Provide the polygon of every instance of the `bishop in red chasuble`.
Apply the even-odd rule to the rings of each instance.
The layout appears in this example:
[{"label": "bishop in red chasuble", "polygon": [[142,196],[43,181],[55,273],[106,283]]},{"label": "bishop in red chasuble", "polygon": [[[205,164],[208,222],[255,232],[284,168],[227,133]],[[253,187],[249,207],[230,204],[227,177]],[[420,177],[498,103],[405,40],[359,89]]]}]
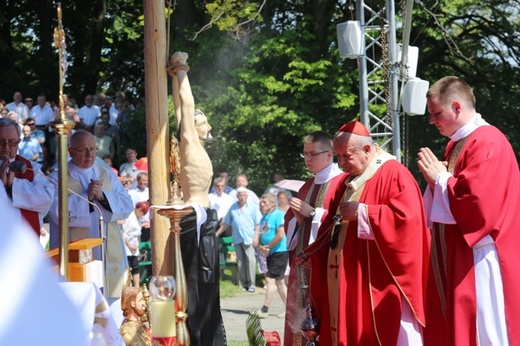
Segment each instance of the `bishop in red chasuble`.
[{"label": "bishop in red chasuble", "polygon": [[411,173],[392,156],[376,146],[365,127],[360,122],[350,122],[341,127],[334,140],[334,146],[340,166],[350,174],[346,181],[347,187],[338,211],[342,218],[341,223],[336,226],[328,240],[329,246],[319,246],[316,241],[305,251],[312,261],[311,275],[313,281],[320,277],[327,291],[327,303],[320,307],[320,345],[422,345],[422,328],[425,323],[425,298],[429,248],[429,238],[420,190]]}]

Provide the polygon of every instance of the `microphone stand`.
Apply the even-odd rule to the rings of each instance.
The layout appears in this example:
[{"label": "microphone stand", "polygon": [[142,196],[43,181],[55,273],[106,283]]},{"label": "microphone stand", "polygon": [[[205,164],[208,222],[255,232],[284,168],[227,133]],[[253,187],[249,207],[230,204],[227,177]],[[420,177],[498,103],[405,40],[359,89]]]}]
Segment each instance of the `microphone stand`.
[{"label": "microphone stand", "polygon": [[[99,222],[100,236],[102,240],[101,249],[101,259],[103,267],[103,286],[104,284],[103,294],[108,302],[108,287],[106,273],[106,238],[104,224],[104,219],[100,207],[86,198],[77,193],[71,189],[67,188],[68,192],[73,194],[90,205],[94,207],[98,211],[99,215]],[[12,165],[9,166],[10,170],[15,171],[22,173],[26,170],[30,170],[36,173],[55,184],[58,185],[58,182],[41,172],[28,167],[24,164],[19,166],[10,164]]]}]

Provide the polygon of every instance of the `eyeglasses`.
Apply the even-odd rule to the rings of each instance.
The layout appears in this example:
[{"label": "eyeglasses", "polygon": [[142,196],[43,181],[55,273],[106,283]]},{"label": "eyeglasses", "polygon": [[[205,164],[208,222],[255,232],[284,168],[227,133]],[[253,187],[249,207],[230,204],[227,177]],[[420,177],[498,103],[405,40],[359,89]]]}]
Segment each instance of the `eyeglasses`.
[{"label": "eyeglasses", "polygon": [[69,148],[77,152],[82,155],[85,155],[91,153],[96,153],[97,149],[98,148],[92,148],[78,149],[70,147]]},{"label": "eyeglasses", "polygon": [[17,147],[20,141],[20,139],[12,139],[7,141],[3,139],[0,139],[0,147],[7,147],[5,146],[13,147]]},{"label": "eyeglasses", "polygon": [[26,125],[31,126],[35,126],[35,123],[26,123]]},{"label": "eyeglasses", "polygon": [[316,153],[300,153],[300,157],[306,159],[312,159],[317,156],[324,153],[329,152],[329,150],[324,150],[324,151]]},{"label": "eyeglasses", "polygon": [[28,103],[33,103],[33,100],[31,99],[26,99],[25,102]]}]

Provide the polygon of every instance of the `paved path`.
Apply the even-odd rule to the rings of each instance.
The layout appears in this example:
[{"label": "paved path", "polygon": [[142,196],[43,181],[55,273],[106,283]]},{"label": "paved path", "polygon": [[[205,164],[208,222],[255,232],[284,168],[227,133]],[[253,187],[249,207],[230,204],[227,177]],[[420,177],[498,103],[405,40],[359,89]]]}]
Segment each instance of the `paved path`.
[{"label": "paved path", "polygon": [[[254,293],[245,292],[232,298],[221,299],[221,310],[226,331],[227,340],[236,340],[247,341],[246,326],[246,320],[250,311],[259,308],[263,305],[265,294],[265,289],[257,287],[256,292]],[[285,311],[285,307],[277,292],[269,309],[269,317],[265,319],[261,319],[261,323],[262,329],[269,331],[277,331],[283,341],[284,318],[276,317]]]}]

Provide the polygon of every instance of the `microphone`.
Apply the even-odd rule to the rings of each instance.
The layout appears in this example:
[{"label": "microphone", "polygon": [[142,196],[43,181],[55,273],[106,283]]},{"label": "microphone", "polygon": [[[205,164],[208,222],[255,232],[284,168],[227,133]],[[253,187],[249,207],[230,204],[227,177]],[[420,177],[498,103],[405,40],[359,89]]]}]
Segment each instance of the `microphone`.
[{"label": "microphone", "polygon": [[[105,287],[104,287],[103,291],[105,295],[105,298],[107,298],[106,293],[108,289],[106,278],[106,266],[105,262],[106,254],[106,247],[105,243],[106,241],[106,237],[104,233],[104,221],[100,207],[86,198],[77,193],[71,189],[67,188],[68,192],[73,194],[90,205],[94,207],[98,211],[99,215],[99,220],[100,234],[102,241],[102,247],[101,251],[102,261],[104,267],[105,273],[103,273]],[[59,185],[58,181],[55,180],[46,175],[42,172],[28,167],[25,162],[18,161],[14,161],[9,164],[9,170],[15,173],[23,174],[28,170],[32,171],[36,173],[55,184]]]},{"label": "microphone", "polygon": [[[55,180],[46,175],[42,172],[41,171],[30,168],[28,168],[25,162],[17,161],[12,161],[9,166],[9,170],[15,173],[18,173],[23,174],[28,170],[32,171],[40,175],[46,179],[57,185],[60,184]],[[67,187],[67,191],[75,195],[86,202],[93,206],[93,207],[97,209],[101,216],[100,217],[102,221],[102,217],[100,208],[94,203],[93,203],[89,200],[68,188]]]},{"label": "microphone", "polygon": [[19,161],[12,161],[9,165],[8,169],[11,172],[23,174],[25,173],[27,169],[27,165],[23,162]]}]

